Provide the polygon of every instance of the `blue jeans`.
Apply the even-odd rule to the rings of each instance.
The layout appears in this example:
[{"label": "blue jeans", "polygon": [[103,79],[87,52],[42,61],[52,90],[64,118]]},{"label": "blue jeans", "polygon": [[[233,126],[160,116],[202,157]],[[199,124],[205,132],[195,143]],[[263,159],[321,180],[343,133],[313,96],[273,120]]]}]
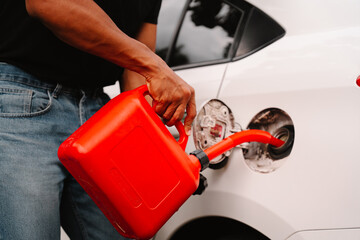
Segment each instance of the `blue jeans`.
[{"label": "blue jeans", "polygon": [[124,239],[117,232],[95,204],[58,160],[57,151],[59,145],[94,113],[109,100],[108,96],[101,91],[85,91],[77,89],[64,88],[60,85],[54,85],[42,82],[18,68],[8,64],[0,63],[0,239],[9,240],[55,240],[60,238],[60,223],[71,239],[94,239],[98,240],[115,239]]}]

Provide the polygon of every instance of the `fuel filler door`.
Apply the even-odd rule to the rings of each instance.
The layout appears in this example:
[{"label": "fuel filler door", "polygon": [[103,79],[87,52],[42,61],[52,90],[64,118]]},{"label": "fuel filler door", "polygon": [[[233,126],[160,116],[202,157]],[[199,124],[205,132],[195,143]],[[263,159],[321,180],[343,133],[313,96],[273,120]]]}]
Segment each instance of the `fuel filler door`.
[{"label": "fuel filler door", "polygon": [[[211,99],[203,104],[203,105],[196,117],[194,121],[193,133],[195,148],[203,150],[219,142],[234,133],[241,131],[240,125],[235,122],[233,114],[230,108],[226,104],[221,101],[217,99]],[[231,149],[215,159],[211,161],[210,166],[208,167],[215,169],[223,167],[226,163],[233,149]]]},{"label": "fuel filler door", "polygon": [[[271,145],[257,142],[244,143],[239,146],[242,150],[245,162],[250,168],[256,172],[265,173],[269,173],[274,171],[284,164],[293,147],[295,135],[294,126],[290,116],[283,110],[276,108],[267,108],[255,115],[248,125],[246,129],[257,129],[266,131],[285,142],[283,146],[277,148]],[[217,99],[211,99],[203,104],[194,121],[193,132],[194,141],[196,149],[204,150],[226,138],[232,134],[243,130],[239,124],[235,122],[234,116],[230,108],[223,102]],[[221,168],[226,165],[228,158],[234,149],[231,149],[210,162],[210,168],[217,169]]]}]

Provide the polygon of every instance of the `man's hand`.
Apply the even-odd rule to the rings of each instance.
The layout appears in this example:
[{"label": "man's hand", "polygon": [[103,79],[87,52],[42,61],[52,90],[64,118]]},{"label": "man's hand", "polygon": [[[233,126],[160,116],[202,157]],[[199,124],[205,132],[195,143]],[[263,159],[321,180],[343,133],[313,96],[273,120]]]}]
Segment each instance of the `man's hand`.
[{"label": "man's hand", "polygon": [[[178,76],[164,63],[165,64],[159,74],[153,76],[146,79],[142,76],[134,72],[127,70],[125,72],[121,84],[122,91],[130,90],[146,83],[153,100],[153,106],[155,103],[155,110],[157,114],[166,120],[166,124],[170,126],[174,125],[176,121],[182,120],[185,110],[187,114],[185,118],[184,125],[186,134],[190,135],[191,125],[196,115],[195,94],[194,89]],[[148,98],[149,103],[152,101]]]},{"label": "man's hand", "polygon": [[161,63],[162,59],[159,64],[161,64],[158,73],[150,77],[146,78],[147,85],[150,93],[156,103],[155,109],[156,113],[163,117],[166,121],[166,124],[170,126],[174,125],[176,121],[180,121],[184,115],[185,109],[187,114],[184,123],[185,131],[188,136],[191,132],[191,125],[196,115],[195,93],[193,88],[189,85],[172,71],[165,63]]}]

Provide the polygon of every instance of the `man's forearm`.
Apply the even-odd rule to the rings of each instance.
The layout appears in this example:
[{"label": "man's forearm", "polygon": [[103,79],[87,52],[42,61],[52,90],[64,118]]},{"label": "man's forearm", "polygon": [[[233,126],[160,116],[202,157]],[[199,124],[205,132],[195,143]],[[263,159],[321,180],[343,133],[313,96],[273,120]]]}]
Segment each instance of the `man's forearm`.
[{"label": "man's forearm", "polygon": [[[154,24],[147,23],[143,23],[135,39],[144,44],[150,49],[154,52],[155,51],[156,43],[156,38],[157,26]],[[120,82],[121,82],[120,86],[122,92],[125,91],[133,89],[142,85],[146,83],[145,78],[137,73],[136,72],[125,69]],[[151,99],[149,97],[148,100],[150,102]]]},{"label": "man's forearm", "polygon": [[143,44],[129,37],[121,31],[104,11],[92,0],[26,0],[26,6],[29,14],[38,19],[44,24],[59,38],[70,45],[87,52],[103,58],[120,66],[127,68],[140,74],[147,78],[151,78],[152,72],[156,71],[158,62],[153,61],[154,53],[147,47]]},{"label": "man's forearm", "polygon": [[167,124],[172,125],[177,121],[181,120],[186,108],[187,114],[184,123],[186,131],[189,135],[191,127],[191,124],[196,115],[195,94],[194,89],[172,71],[165,62],[145,45],[122,32],[105,12],[92,0],[26,0],[26,7],[29,15],[37,18],[62,40],[70,45],[87,52],[98,56],[125,68],[138,73],[144,76],[149,89],[149,93],[157,103],[155,109],[156,113],[168,120]]}]

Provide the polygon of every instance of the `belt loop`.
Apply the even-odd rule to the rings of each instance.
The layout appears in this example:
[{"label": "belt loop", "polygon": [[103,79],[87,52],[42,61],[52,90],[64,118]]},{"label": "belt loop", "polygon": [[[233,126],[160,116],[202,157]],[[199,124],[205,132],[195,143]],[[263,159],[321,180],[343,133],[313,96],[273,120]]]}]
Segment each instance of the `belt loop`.
[{"label": "belt loop", "polygon": [[62,86],[61,84],[57,84],[52,94],[53,97],[56,98],[57,98],[60,92],[61,92]]}]

